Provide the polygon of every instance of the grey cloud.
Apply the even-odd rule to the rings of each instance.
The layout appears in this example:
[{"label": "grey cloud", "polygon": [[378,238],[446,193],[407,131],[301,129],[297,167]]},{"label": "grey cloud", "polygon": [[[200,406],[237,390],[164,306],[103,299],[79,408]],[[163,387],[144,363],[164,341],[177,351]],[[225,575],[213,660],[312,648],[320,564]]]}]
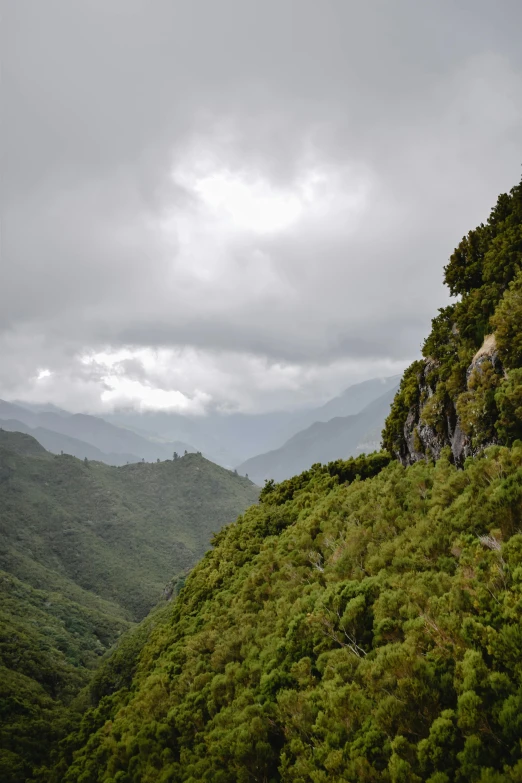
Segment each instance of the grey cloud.
[{"label": "grey cloud", "polygon": [[[4,133],[0,313],[3,359],[0,371],[0,393],[20,392],[39,366],[49,366],[69,380],[72,399],[78,378],[94,390],[101,379],[74,358],[88,351],[120,346],[193,347],[203,355],[220,355],[231,376],[245,369],[229,358],[236,353],[301,367],[303,389],[312,368],[332,367],[332,392],[351,381],[341,377],[344,360],[375,370],[375,362],[407,363],[416,354],[435,311],[448,300],[441,284],[443,264],[462,234],[485,218],[498,192],[518,180],[522,131],[522,51],[519,43],[522,9],[518,0],[423,3],[406,0],[397,3],[299,0],[190,0],[120,0],[71,3],[66,0],[6,2],[2,25]],[[262,175],[276,187],[293,188],[307,166],[319,165],[341,173],[338,186],[343,193],[360,180],[368,185],[367,203],[350,225],[349,210],[329,213],[272,235],[226,234],[221,253],[203,244],[209,224],[192,192],[172,180],[170,171],[200,149],[208,149],[225,168]],[[169,213],[200,221],[202,238],[191,263],[213,266],[206,278],[194,275],[175,235],[166,240],[158,224]],[[129,377],[147,377],[141,365],[129,363]],[[96,392],[87,392],[83,400],[91,405]]]}]

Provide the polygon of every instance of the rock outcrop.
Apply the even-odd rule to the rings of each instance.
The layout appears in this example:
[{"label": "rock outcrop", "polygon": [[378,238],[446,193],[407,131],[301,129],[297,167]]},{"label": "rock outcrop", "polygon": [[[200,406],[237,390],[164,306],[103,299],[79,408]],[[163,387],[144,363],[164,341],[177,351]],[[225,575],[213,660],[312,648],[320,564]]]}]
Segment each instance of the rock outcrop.
[{"label": "rock outcrop", "polygon": [[[408,465],[425,458],[439,459],[444,448],[449,446],[456,464],[461,465],[467,457],[474,455],[488,446],[495,444],[497,440],[492,438],[478,446],[474,445],[471,436],[466,432],[457,410],[456,400],[447,397],[442,401],[436,398],[437,380],[433,383],[429,380],[434,377],[438,380],[437,371],[440,364],[435,360],[428,358],[422,364],[417,374],[418,390],[416,402],[409,409],[403,427],[403,440],[397,455],[403,465]],[[488,334],[466,370],[466,391],[471,393],[473,383],[486,367],[492,367],[497,375],[503,375],[504,371],[498,356],[495,335]]]},{"label": "rock outcrop", "polygon": [[423,358],[413,362],[406,370],[383,430],[383,446],[405,465],[424,459],[438,459],[442,451],[449,448],[456,464],[461,466],[466,459],[495,444],[510,446],[519,437],[522,430],[519,416],[522,378],[522,181],[508,193],[500,195],[487,220],[463,237],[444,269],[444,280],[454,301],[439,311],[432,321],[432,328],[422,347]]}]

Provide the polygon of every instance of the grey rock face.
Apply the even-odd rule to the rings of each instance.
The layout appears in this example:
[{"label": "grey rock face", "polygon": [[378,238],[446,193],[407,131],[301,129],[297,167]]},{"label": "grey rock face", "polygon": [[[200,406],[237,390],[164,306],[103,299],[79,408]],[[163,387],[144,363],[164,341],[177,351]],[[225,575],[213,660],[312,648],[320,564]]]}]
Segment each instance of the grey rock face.
[{"label": "grey rock face", "polygon": [[[403,465],[409,465],[426,458],[438,460],[444,447],[450,446],[455,464],[462,465],[467,456],[472,456],[495,442],[483,444],[480,449],[473,448],[470,438],[463,432],[455,406],[455,402],[448,399],[437,413],[437,430],[422,418],[427,405],[434,394],[436,389],[430,385],[429,379],[439,363],[431,359],[426,359],[418,378],[419,402],[411,407],[404,425],[404,437],[403,446],[399,458]],[[472,360],[466,371],[466,381],[468,389],[473,372],[481,372],[485,362],[491,363],[499,375],[503,370],[498,354],[494,335],[487,335],[483,344]]]}]

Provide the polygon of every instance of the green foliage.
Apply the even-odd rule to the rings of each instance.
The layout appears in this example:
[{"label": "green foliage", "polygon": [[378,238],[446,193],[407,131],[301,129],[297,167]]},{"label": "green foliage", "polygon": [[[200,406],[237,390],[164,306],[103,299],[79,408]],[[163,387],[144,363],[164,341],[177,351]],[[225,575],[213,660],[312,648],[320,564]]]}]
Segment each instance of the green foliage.
[{"label": "green foliage", "polygon": [[[216,536],[214,548],[189,575],[176,603],[150,628],[139,656],[129,653],[133,676],[117,690],[107,689],[69,738],[51,781],[91,781],[190,782],[283,781],[287,783],[369,781],[517,781],[522,765],[522,689],[520,608],[522,597],[522,447],[493,448],[458,471],[445,457],[436,464],[421,462],[406,469],[393,462],[366,480],[340,481],[341,464],[335,476],[319,466],[290,481],[265,487],[261,502]],[[368,459],[366,470],[374,472],[377,455]]]},{"label": "green foliage", "polygon": [[333,486],[335,482],[344,483],[354,481],[357,477],[365,479],[378,474],[393,459],[386,451],[367,455],[362,455],[344,460],[336,460],[325,465],[315,464],[307,471],[276,484],[273,480],[267,481],[259,496],[260,501],[276,505],[281,505],[292,499],[297,492],[314,482],[316,485],[320,480],[323,486]]},{"label": "green foliage", "polygon": [[486,225],[482,224],[464,238],[454,252],[445,268],[445,281],[452,295],[465,295],[485,285],[499,284],[505,288],[518,271],[522,249],[522,182],[506,194],[500,195]]},{"label": "green foliage", "polygon": [[432,321],[432,328],[430,334],[424,343],[423,350],[424,356],[434,359],[444,365],[447,369],[454,363],[458,354],[459,336],[455,326],[455,315],[456,305],[452,305],[445,308],[439,309],[439,314]]},{"label": "green foliage", "polygon": [[501,381],[501,377],[494,367],[490,360],[486,359],[480,366],[472,371],[468,385],[468,390],[457,397],[456,408],[462,430],[471,438],[471,442],[474,447],[478,447],[484,444],[495,440],[497,433],[496,425],[498,413],[495,393]]},{"label": "green foliage", "polygon": [[504,365],[508,368],[522,367],[522,270],[511,283],[501,300],[492,319],[492,323],[495,329],[496,341],[499,355]]},{"label": "green foliage", "polygon": [[[208,546],[211,534],[257,498],[257,490],[251,483],[193,454],[176,462],[115,468],[66,456],[55,457],[45,452],[33,438],[23,434],[0,431],[0,566],[0,650],[0,780],[4,783],[24,783],[29,779],[45,780],[50,750],[77,723],[86,699],[98,700],[130,684],[144,639],[161,615],[161,610],[152,613],[146,622],[130,635],[126,635],[105,664],[92,676],[102,657],[128,628],[158,601],[167,579],[178,582]],[[81,698],[76,694],[90,682],[90,690]]]},{"label": "green foliage", "polygon": [[115,468],[92,460],[87,464],[71,456],[54,456],[42,450],[34,454],[18,454],[11,447],[14,440],[23,443],[34,441],[28,436],[0,431],[0,533],[4,545],[0,554],[0,567],[38,589],[61,590],[72,600],[78,600],[77,586],[123,608],[129,620],[140,620],[157,602],[167,581],[191,567],[204,554],[212,535],[258,498],[258,489],[247,479],[241,478],[195,454],[188,454],[182,459],[157,463],[138,463]]},{"label": "green foliage", "polygon": [[456,305],[454,311],[454,323],[461,340],[469,341],[478,348],[486,335],[492,331],[490,320],[504,292],[520,270],[522,255],[522,182],[506,194],[500,195],[486,225],[482,224],[464,238],[454,252],[445,268],[445,282],[453,295],[460,295],[461,299]]},{"label": "green foliage", "polygon": [[74,710],[66,708],[80,689],[88,682],[91,671],[98,665],[100,658],[130,625],[115,609],[101,601],[95,609],[69,600],[61,594],[36,590],[5,572],[0,573],[0,780],[24,783],[34,768],[47,759],[49,748],[75,720]]},{"label": "green foliage", "polygon": [[417,361],[408,367],[402,378],[400,386],[393,403],[382,434],[383,448],[394,454],[401,450],[404,434],[404,426],[410,410],[420,401],[419,375],[424,367],[421,361]]},{"label": "green foliage", "polygon": [[506,380],[499,388],[495,396],[495,400],[499,413],[498,420],[495,425],[499,435],[503,442],[511,444],[518,439],[522,439],[522,368],[510,371]]}]

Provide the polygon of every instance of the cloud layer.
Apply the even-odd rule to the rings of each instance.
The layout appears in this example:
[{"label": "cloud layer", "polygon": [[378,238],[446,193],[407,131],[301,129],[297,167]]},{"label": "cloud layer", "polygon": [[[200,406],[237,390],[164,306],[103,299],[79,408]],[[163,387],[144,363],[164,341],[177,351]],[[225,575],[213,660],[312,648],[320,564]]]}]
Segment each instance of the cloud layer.
[{"label": "cloud layer", "polygon": [[367,377],[396,373],[416,355],[437,307],[446,304],[441,268],[462,234],[485,218],[497,195],[518,181],[522,132],[522,56],[517,33],[522,25],[522,10],[518,1],[421,4],[410,0],[361,4],[346,0],[283,2],[128,0],[83,2],[16,0],[3,13],[4,184],[2,206],[2,283],[0,293],[0,396],[52,401],[76,409],[99,410],[121,404],[201,413],[208,408],[260,410],[315,402]]}]

